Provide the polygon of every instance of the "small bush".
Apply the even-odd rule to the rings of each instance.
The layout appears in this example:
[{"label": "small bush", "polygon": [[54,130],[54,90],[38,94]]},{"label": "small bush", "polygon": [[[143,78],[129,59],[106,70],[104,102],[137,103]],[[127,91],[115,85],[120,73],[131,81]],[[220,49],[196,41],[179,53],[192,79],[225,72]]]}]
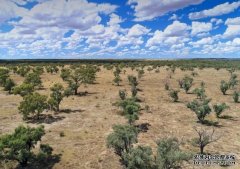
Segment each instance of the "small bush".
[{"label": "small bush", "polygon": [[125,100],[127,95],[125,90],[119,90],[119,96],[121,100]]},{"label": "small bush", "polygon": [[179,98],[178,95],[179,91],[177,90],[172,90],[169,92],[169,96],[172,98],[173,102],[177,102]]},{"label": "small bush", "polygon": [[229,108],[229,106],[228,106],[224,103],[220,104],[213,105],[213,108],[216,114],[216,117],[219,118],[222,113],[225,109]]},{"label": "small bush", "polygon": [[177,139],[175,138],[169,138],[165,139],[162,139],[157,142],[158,148],[157,146],[157,150],[156,163],[157,169],[163,169],[178,168],[182,161],[186,160],[186,161],[190,159],[191,158],[190,154],[187,153],[180,150],[179,145],[180,145]]},{"label": "small bush", "polygon": [[222,80],[220,85],[220,89],[224,96],[225,94],[226,96],[226,93],[229,88],[229,84],[223,80]]},{"label": "small bush", "polygon": [[194,79],[188,76],[185,76],[183,79],[183,82],[182,87],[185,91],[187,94],[189,90],[192,86],[193,80]]},{"label": "small bush", "polygon": [[211,109],[209,105],[209,101],[210,103],[211,99],[205,99],[201,101],[195,100],[193,101],[188,103],[187,106],[190,109],[196,114],[199,121],[199,122],[203,124],[205,121],[206,114],[207,115],[211,113]]},{"label": "small bush", "polygon": [[233,95],[233,99],[235,103],[238,103],[239,101],[240,93],[236,91],[234,91]]}]

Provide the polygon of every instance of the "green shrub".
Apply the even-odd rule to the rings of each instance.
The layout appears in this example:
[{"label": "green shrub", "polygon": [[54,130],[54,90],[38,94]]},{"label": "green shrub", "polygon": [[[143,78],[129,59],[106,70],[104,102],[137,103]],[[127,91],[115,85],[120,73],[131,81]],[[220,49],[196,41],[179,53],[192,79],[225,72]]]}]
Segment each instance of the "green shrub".
[{"label": "green shrub", "polygon": [[138,147],[133,148],[132,147],[128,153],[124,152],[123,157],[123,162],[127,169],[154,169],[154,160],[152,156],[152,152],[151,147],[141,146],[136,146]]},{"label": "green shrub", "polygon": [[125,90],[119,90],[119,97],[122,99],[120,100],[125,100],[127,95]]},{"label": "green shrub", "polygon": [[138,131],[134,126],[128,125],[116,125],[114,126],[113,127],[113,132],[107,136],[107,147],[109,148],[113,148],[116,154],[123,158],[123,153],[129,153],[130,149],[132,148],[133,144],[137,142],[137,139]]},{"label": "green shrub", "polygon": [[28,164],[29,161],[34,158],[34,154],[32,150],[45,133],[44,128],[43,126],[42,126],[35,128],[20,126],[15,129],[15,130],[13,134],[7,134],[0,137],[0,151],[1,159],[8,160],[14,160],[18,161],[21,167],[25,168]]},{"label": "green shrub", "polygon": [[197,98],[202,100],[205,99],[206,95],[205,94],[205,90],[202,86],[201,88],[197,88],[193,90],[193,93],[197,95]]},{"label": "green shrub", "polygon": [[5,82],[4,86],[4,90],[7,91],[8,91],[9,95],[12,91],[12,90],[16,84],[15,83],[12,79],[8,78]]},{"label": "green shrub", "polygon": [[212,100],[210,99],[205,99],[201,101],[195,100],[193,101],[188,103],[187,106],[190,109],[196,114],[199,121],[199,122],[203,124],[206,121],[204,120],[206,116],[207,115],[211,113],[211,109],[209,105],[209,102]]},{"label": "green shrub", "polygon": [[235,103],[238,103],[239,101],[240,93],[236,91],[234,91],[233,95],[233,99]]},{"label": "green shrub", "polygon": [[23,97],[34,92],[34,86],[31,84],[26,83],[22,83],[22,84],[13,88],[13,92],[15,95],[18,94],[22,96]]},{"label": "green shrub", "polygon": [[186,76],[183,78],[183,82],[182,87],[185,91],[187,94],[188,92],[191,87],[193,82],[193,78],[189,77],[190,76]]},{"label": "green shrub", "polygon": [[172,102],[177,102],[179,98],[178,95],[179,91],[177,90],[170,90],[169,95],[172,99],[174,101]]},{"label": "green shrub", "polygon": [[169,138],[165,139],[166,138],[159,140],[157,143],[158,147],[157,147],[156,166],[157,169],[163,169],[178,168],[182,161],[187,160],[188,160],[191,158],[189,154],[180,150],[179,145],[180,145],[177,139],[175,138]]},{"label": "green shrub", "polygon": [[220,104],[213,105],[213,108],[216,114],[216,118],[217,116],[219,118],[224,110],[229,108],[229,106],[228,106],[224,103]]},{"label": "green shrub", "polygon": [[20,106],[18,107],[19,113],[23,115],[23,119],[28,119],[31,114],[34,119],[35,116],[38,120],[40,116],[40,115],[44,110],[48,108],[47,103],[47,97],[38,93],[32,93],[34,94],[30,94],[23,97],[23,101],[21,103],[20,101]]},{"label": "green shrub", "polygon": [[223,80],[222,80],[220,85],[220,89],[224,96],[225,94],[226,96],[226,93],[229,88],[229,84]]}]

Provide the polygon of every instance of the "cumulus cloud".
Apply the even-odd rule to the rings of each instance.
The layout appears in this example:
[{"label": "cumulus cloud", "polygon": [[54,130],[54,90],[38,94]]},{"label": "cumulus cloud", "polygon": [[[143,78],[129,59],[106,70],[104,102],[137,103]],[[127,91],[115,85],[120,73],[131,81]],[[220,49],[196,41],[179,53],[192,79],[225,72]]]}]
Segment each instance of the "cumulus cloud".
[{"label": "cumulus cloud", "polygon": [[27,10],[24,8],[17,6],[17,5],[14,1],[8,0],[0,0],[0,24],[12,18],[20,17],[21,16],[25,14],[26,14]]},{"label": "cumulus cloud", "polygon": [[160,30],[155,31],[154,35],[148,40],[146,46],[149,47],[156,45],[163,44],[173,45],[178,43],[182,43],[186,41],[188,41],[188,36],[189,32],[188,32],[190,28],[187,24],[179,22],[180,21],[174,21],[172,24],[167,27],[166,28],[164,31],[158,31]]},{"label": "cumulus cloud", "polygon": [[189,18],[192,20],[195,20],[203,18],[218,16],[230,13],[234,11],[235,10],[240,7],[240,1],[236,2],[231,3],[227,2],[223,4],[218,5],[211,9],[205,10],[198,12],[194,12],[189,14]]},{"label": "cumulus cloud", "polygon": [[193,0],[195,1],[189,0],[170,0],[172,1],[166,0],[128,0],[128,4],[133,6],[135,13],[135,21],[138,21],[151,20],[159,16],[161,16],[167,13],[172,11],[176,11],[183,8],[187,7],[187,6],[199,4],[203,2],[205,0]]},{"label": "cumulus cloud", "polygon": [[148,29],[145,27],[139,24],[137,24],[133,26],[129,29],[128,34],[128,36],[132,37],[135,36],[139,36],[144,35],[150,32],[150,29]]},{"label": "cumulus cloud", "polygon": [[223,35],[224,38],[232,38],[238,36],[240,36],[240,17],[235,17],[237,18],[228,18],[225,23],[227,25],[227,29],[225,31]]},{"label": "cumulus cloud", "polygon": [[192,29],[191,33],[192,35],[196,35],[200,33],[207,33],[212,30],[212,23],[198,22],[192,22]]}]

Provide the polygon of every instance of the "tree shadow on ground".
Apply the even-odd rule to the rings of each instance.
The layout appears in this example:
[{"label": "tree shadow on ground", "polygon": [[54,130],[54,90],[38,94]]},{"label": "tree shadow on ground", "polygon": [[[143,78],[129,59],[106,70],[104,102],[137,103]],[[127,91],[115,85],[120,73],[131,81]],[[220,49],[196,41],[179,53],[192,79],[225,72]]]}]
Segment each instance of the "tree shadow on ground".
[{"label": "tree shadow on ground", "polygon": [[80,109],[74,109],[76,110],[68,109],[63,109],[58,112],[60,113],[66,113],[67,114],[80,112],[84,112],[84,110]]},{"label": "tree shadow on ground", "polygon": [[47,114],[48,115],[44,114],[41,114],[38,119],[36,118],[32,118],[27,120],[27,123],[31,123],[40,124],[42,123],[51,124],[55,122],[59,121],[65,118],[66,117],[60,116],[54,116]]},{"label": "tree shadow on ground", "polygon": [[86,91],[82,92],[78,92],[78,95],[76,95],[81,97],[82,96],[86,96],[91,95],[98,94],[98,92],[91,92]]},{"label": "tree shadow on ground", "polygon": [[201,123],[204,125],[209,126],[219,127],[223,127],[223,125],[220,125],[219,122],[207,120],[205,120]]},{"label": "tree shadow on ground", "polygon": [[234,119],[235,118],[229,115],[224,115],[219,117],[220,119],[224,119],[233,121],[237,121],[238,120]]},{"label": "tree shadow on ground", "polygon": [[56,163],[59,163],[61,158],[62,154],[56,154],[52,155],[46,159],[40,161],[36,159],[34,159],[29,163],[27,167],[23,167],[19,166],[15,169],[52,169]]},{"label": "tree shadow on ground", "polygon": [[148,123],[144,123],[140,124],[134,126],[139,129],[140,132],[147,132],[149,130],[149,126],[152,126]]}]

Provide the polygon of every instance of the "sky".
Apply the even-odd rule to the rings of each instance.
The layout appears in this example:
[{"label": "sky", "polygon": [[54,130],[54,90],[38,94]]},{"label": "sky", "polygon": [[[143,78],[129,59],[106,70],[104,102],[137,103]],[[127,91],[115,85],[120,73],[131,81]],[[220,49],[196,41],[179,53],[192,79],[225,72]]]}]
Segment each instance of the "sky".
[{"label": "sky", "polygon": [[155,59],[178,58],[240,58],[240,0],[128,0],[0,0],[0,59]]}]

